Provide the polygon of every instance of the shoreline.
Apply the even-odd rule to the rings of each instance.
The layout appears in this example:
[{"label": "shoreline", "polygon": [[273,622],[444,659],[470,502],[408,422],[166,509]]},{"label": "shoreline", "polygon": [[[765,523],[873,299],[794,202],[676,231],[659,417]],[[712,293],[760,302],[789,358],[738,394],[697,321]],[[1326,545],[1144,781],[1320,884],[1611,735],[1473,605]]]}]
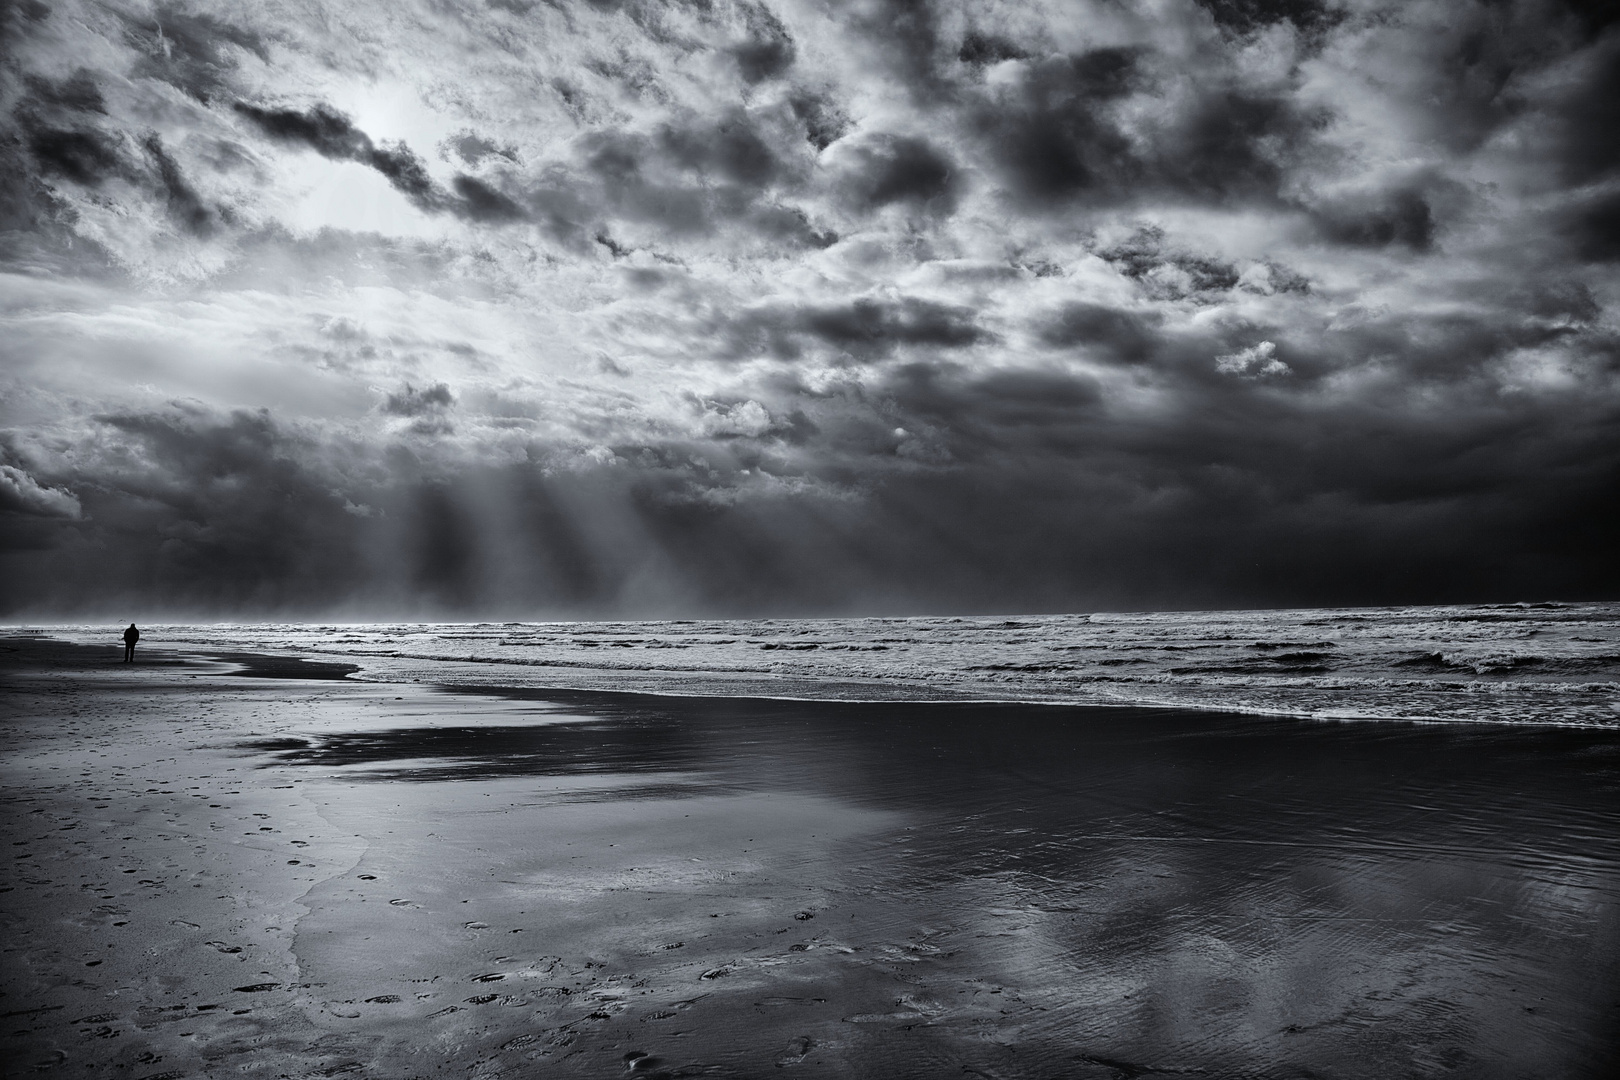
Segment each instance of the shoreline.
[{"label": "shoreline", "polygon": [[[155,633],[204,652],[288,653],[363,666],[358,678],[370,681],[629,691],[675,696],[746,696],[798,700],[1027,702],[1078,706],[1176,708],[1303,719],[1536,724],[1620,730],[1620,605],[1596,603],[1555,610],[1423,608],[1334,612],[1211,613],[1206,617],[1128,615],[1098,623],[1065,616],[1040,621],[969,618],[898,623],[871,620],[751,621],[531,625],[517,628],[487,624],[381,624],[343,627],[291,624],[153,627]],[[50,630],[75,642],[104,643],[101,627],[64,625]]]},{"label": "shoreline", "polygon": [[[363,663],[331,658],[338,655],[289,649],[257,653],[200,646],[165,647],[161,653],[169,663],[205,661],[235,664],[238,670],[213,672],[248,677],[342,680],[364,685],[430,687],[449,692],[496,695],[638,697],[660,700],[745,700],[831,706],[996,706],[1088,710],[1164,712],[1340,724],[1398,724],[1542,730],[1554,729],[1620,733],[1620,704],[1613,705],[1617,716],[1610,721],[1353,714],[1207,702],[1191,703],[1149,700],[1063,700],[1031,696],[1003,697],[959,693],[952,696],[847,697],[760,693],[754,688],[768,681],[790,681],[773,675],[657,669],[660,673],[715,683],[701,691],[600,686],[528,685],[491,681],[434,681],[388,678],[386,670],[368,673]],[[8,641],[50,643],[99,655],[102,649],[43,635],[9,639],[0,631],[0,648]],[[478,660],[480,664],[509,667],[547,666],[500,660]],[[1490,687],[1456,689],[1459,694],[1486,694]],[[579,667],[608,676],[619,674],[615,669]],[[737,687],[736,693],[723,692],[727,680]],[[830,688],[846,684],[827,682],[815,685]]]}]

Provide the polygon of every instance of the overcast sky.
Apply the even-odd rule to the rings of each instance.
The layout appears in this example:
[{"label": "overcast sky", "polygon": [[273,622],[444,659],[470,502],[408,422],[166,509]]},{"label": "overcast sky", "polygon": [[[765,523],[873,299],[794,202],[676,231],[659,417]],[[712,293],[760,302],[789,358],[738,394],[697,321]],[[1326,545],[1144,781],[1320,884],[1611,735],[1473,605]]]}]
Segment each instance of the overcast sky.
[{"label": "overcast sky", "polygon": [[0,152],[0,611],[20,615],[565,616],[971,612],[1619,597],[1620,593],[1620,32],[1609,3],[1322,0],[766,0],[422,0],[165,4],[19,0],[4,5]]}]

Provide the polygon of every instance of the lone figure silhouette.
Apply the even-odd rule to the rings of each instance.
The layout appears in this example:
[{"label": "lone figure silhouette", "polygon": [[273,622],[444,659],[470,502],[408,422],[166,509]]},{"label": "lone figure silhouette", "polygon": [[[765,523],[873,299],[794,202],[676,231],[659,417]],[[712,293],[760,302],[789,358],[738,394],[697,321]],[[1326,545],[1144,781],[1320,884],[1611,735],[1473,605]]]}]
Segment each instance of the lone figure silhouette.
[{"label": "lone figure silhouette", "polygon": [[125,653],[124,662],[128,663],[133,661],[135,647],[140,637],[140,632],[132,622],[122,635],[125,645]]}]

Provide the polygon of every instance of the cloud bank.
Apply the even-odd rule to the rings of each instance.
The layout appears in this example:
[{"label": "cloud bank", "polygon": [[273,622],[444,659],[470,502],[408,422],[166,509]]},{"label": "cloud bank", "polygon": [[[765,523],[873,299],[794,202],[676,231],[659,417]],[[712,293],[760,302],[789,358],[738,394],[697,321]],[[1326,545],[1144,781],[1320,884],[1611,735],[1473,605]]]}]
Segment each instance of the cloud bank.
[{"label": "cloud bank", "polygon": [[1015,610],[1413,602],[1620,595],[1614,493],[1620,490],[1620,29],[1605,6],[1548,0],[1389,3],[1303,0],[702,2],[166,3],[42,1],[7,6],[0,83],[0,320],[0,611],[503,616],[507,617]]}]

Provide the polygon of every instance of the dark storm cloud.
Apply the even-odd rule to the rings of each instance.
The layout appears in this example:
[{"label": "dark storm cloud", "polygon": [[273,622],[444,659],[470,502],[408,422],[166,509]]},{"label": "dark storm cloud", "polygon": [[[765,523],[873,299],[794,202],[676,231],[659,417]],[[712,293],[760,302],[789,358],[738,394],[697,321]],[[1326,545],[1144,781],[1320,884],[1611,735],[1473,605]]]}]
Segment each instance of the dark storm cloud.
[{"label": "dark storm cloud", "polygon": [[1595,262],[1613,262],[1620,259],[1620,187],[1589,197],[1580,199],[1567,207],[1558,223],[1559,230],[1569,241],[1574,252],[1578,258]]},{"label": "dark storm cloud", "polygon": [[1120,310],[1097,304],[1076,301],[1066,305],[1039,325],[1038,336],[1044,344],[1058,348],[1083,346],[1093,355],[1118,363],[1139,363],[1151,357],[1158,346],[1157,324],[1161,321],[1157,313],[1144,314]]},{"label": "dark storm cloud", "polygon": [[868,358],[885,355],[900,345],[924,345],[948,348],[961,348],[988,339],[990,335],[976,324],[972,310],[913,298],[906,298],[892,303],[863,299],[844,305],[808,310],[798,313],[796,324],[802,331],[859,358]]},{"label": "dark storm cloud", "polygon": [[238,101],[233,108],[266,134],[281,141],[305,146],[330,159],[354,161],[370,166],[381,174],[399,191],[425,210],[449,209],[449,200],[431,179],[423,162],[403,143],[377,145],[345,115],[325,105],[317,105],[306,111],[283,109],[265,109]]},{"label": "dark storm cloud", "polygon": [[407,383],[400,392],[389,394],[383,406],[383,411],[396,416],[413,417],[445,410],[453,404],[454,398],[447,384],[437,383],[419,390]]},{"label": "dark storm cloud", "polygon": [[[1079,426],[1094,423],[1101,396],[1096,381],[1088,377],[1053,368],[1015,367],[980,374],[955,362],[917,361],[895,368],[882,390],[883,399],[891,404],[902,429],[930,432],[934,452],[943,451],[950,461],[974,463],[1005,452],[1046,454],[1054,450],[1075,449],[1076,439],[1095,444],[1096,433],[1082,433]],[[1059,459],[1048,463],[1051,468],[1073,467]]]},{"label": "dark storm cloud", "polygon": [[714,175],[747,188],[764,188],[778,176],[782,167],[771,147],[755,130],[745,114],[736,112],[717,123],[665,128],[660,134],[660,149],[667,158],[680,167],[702,174]]},{"label": "dark storm cloud", "polygon": [[[910,365],[896,373],[886,392],[897,423],[931,435],[961,469],[932,477],[893,481],[887,514],[904,507],[926,519],[952,522],[965,544],[1014,551],[1042,562],[1051,582],[1084,580],[1092,560],[1129,577],[1150,564],[1170,591],[1191,590],[1213,600],[1227,589],[1252,590],[1272,574],[1272,595],[1320,604],[1333,595],[1442,596],[1492,565],[1514,576],[1502,591],[1568,588],[1600,571],[1604,491],[1620,476],[1620,450],[1605,430],[1618,416],[1613,403],[1562,401],[1504,410],[1490,393],[1465,392],[1445,422],[1395,399],[1324,414],[1304,400],[1231,394],[1220,404],[1201,391],[1152,425],[1124,424],[1099,407],[1098,391],[1085,379],[1029,368],[981,378],[950,367]],[[1046,540],[1063,533],[1075,545],[1064,558]],[[1549,439],[1546,423],[1561,417],[1559,435]],[[1002,469],[1018,461],[1017,480]]]},{"label": "dark storm cloud", "polygon": [[790,98],[789,103],[795,115],[804,125],[807,141],[819,151],[824,150],[845,135],[850,127],[850,119],[840,107],[826,96],[810,92],[800,92]]},{"label": "dark storm cloud", "polygon": [[[1241,275],[1235,265],[1210,256],[1178,249],[1166,239],[1165,230],[1155,225],[1140,225],[1128,238],[1095,249],[1094,253],[1112,265],[1123,275],[1138,283],[1145,293],[1156,298],[1183,299],[1205,293],[1223,293],[1238,285]],[[1274,288],[1286,291],[1308,291],[1308,284],[1298,277],[1280,271],[1272,274]]]},{"label": "dark storm cloud", "polygon": [[840,182],[846,198],[855,209],[869,212],[897,202],[933,212],[947,214],[954,211],[960,184],[950,157],[923,138],[891,135],[874,135],[847,149],[848,164]]},{"label": "dark storm cloud", "polygon": [[997,35],[972,30],[965,36],[956,56],[961,62],[975,66],[997,63],[1008,60],[1019,60],[1028,59],[1030,54],[1013,42]]},{"label": "dark storm cloud", "polygon": [[880,53],[883,62],[890,64],[911,93],[919,97],[936,95],[948,91],[939,69],[941,62],[949,57],[940,23],[942,12],[938,6],[925,0],[878,0],[855,13],[854,21],[866,38],[884,43]]},{"label": "dark storm cloud", "polygon": [[791,132],[738,108],[711,118],[683,118],[646,133],[607,129],[585,135],[577,144],[577,162],[573,170],[556,169],[516,199],[534,209],[558,239],[611,235],[599,222],[616,217],[678,240],[736,232],[763,242],[786,242],[796,247],[825,247],[836,239],[835,232],[815,223],[802,207],[782,201],[783,196],[803,193],[810,169],[802,147],[784,145]]},{"label": "dark storm cloud", "polygon": [[529,214],[512,199],[477,178],[466,175],[459,175],[452,180],[452,188],[461,198],[460,214],[473,220],[497,223],[524,220]]},{"label": "dark storm cloud", "polygon": [[866,362],[886,358],[903,346],[959,349],[994,340],[994,335],[978,324],[972,309],[911,297],[893,299],[862,298],[828,305],[773,305],[760,307],[728,320],[719,328],[727,340],[726,356],[739,359],[763,355],[784,359],[799,358],[808,342],[831,350],[831,355]]},{"label": "dark storm cloud", "polygon": [[25,107],[36,103],[75,111],[105,113],[106,108],[104,99],[93,72],[83,67],[69,76],[58,81],[36,75],[29,76],[25,79],[32,101],[25,103]]},{"label": "dark storm cloud", "polygon": [[1620,22],[1620,5],[1616,5],[1612,0],[1566,0],[1565,6],[1582,31],[1585,37],[1594,38],[1610,27]]},{"label": "dark storm cloud", "polygon": [[1286,21],[1303,31],[1318,32],[1328,29],[1343,21],[1347,13],[1342,7],[1319,0],[1198,0],[1199,6],[1205,8],[1219,25],[1240,34],[1250,33]]},{"label": "dark storm cloud", "polygon": [[15,514],[46,518],[77,519],[81,514],[80,501],[68,491],[41,484],[25,470],[9,465],[0,465],[0,514]]},{"label": "dark storm cloud", "polygon": [[0,41],[12,37],[20,37],[32,29],[32,24],[38,24],[48,18],[51,12],[51,6],[41,0],[18,0],[0,6]]},{"label": "dark storm cloud", "polygon": [[266,64],[271,59],[265,37],[204,13],[191,13],[178,5],[157,5],[150,19],[127,13],[119,13],[126,25],[126,37],[140,57],[133,69],[135,75],[159,79],[204,102],[227,90],[238,63],[233,49],[251,53]]},{"label": "dark storm cloud", "polygon": [[1381,247],[1397,242],[1417,251],[1427,251],[1434,241],[1435,221],[1429,203],[1422,192],[1408,188],[1369,196],[1363,195],[1334,200],[1316,210],[1314,217],[1326,238],[1345,245]]},{"label": "dark storm cloud", "polygon": [[384,144],[371,150],[364,161],[388,179],[390,184],[424,209],[438,209],[442,202],[442,193],[430,177],[422,160],[402,143],[391,145]]},{"label": "dark storm cloud", "polygon": [[[1226,72],[1175,71],[1164,58],[1138,47],[1110,47],[1072,55],[1048,57],[1026,64],[1018,79],[982,94],[968,114],[987,156],[986,164],[1002,176],[1011,195],[1033,206],[1055,206],[1077,201],[1095,205],[1135,201],[1149,194],[1189,197],[1216,202],[1277,199],[1288,161],[1306,147],[1327,117],[1317,109],[1303,109],[1280,93],[1236,85]],[[1153,102],[1156,115],[1144,122],[1126,120],[1132,105]],[[1198,80],[1190,93],[1166,94],[1166,89],[1189,76]]]},{"label": "dark storm cloud", "polygon": [[1613,133],[1620,128],[1620,35],[1610,34],[1594,46],[1585,61],[1585,77],[1574,83],[1556,102],[1556,112],[1560,119],[1560,163],[1566,181],[1576,185],[1614,177],[1620,170],[1620,141]]},{"label": "dark storm cloud", "polygon": [[63,178],[88,187],[96,186],[108,178],[127,173],[128,167],[115,140],[97,130],[64,130],[48,128],[31,132],[28,141],[28,147],[43,173]]},{"label": "dark storm cloud", "polygon": [[300,144],[326,157],[337,160],[365,161],[374,149],[371,139],[353,126],[348,117],[326,105],[317,105],[306,111],[286,109],[266,109],[238,101],[232,107],[266,134],[281,141]]},{"label": "dark storm cloud", "polygon": [[510,148],[499,145],[492,139],[469,130],[460,133],[447,140],[443,145],[458,156],[466,165],[475,165],[488,157],[498,157],[514,162],[518,159],[516,152]]},{"label": "dark storm cloud", "polygon": [[108,415],[98,419],[104,430],[126,439],[131,455],[101,464],[76,479],[86,507],[83,521],[70,525],[71,540],[46,551],[44,566],[60,573],[59,559],[93,551],[97,554],[73,572],[71,582],[44,578],[14,590],[11,603],[44,591],[75,595],[75,605],[120,602],[133,591],[159,590],[175,604],[217,609],[249,604],[273,606],[295,598],[306,600],[321,589],[343,590],[354,574],[355,517],[333,491],[332,477],[312,471],[304,459],[314,449],[261,412],[222,416],[182,408],[158,413]]},{"label": "dark storm cloud", "polygon": [[749,31],[747,39],[732,49],[740,73],[746,82],[753,84],[783,75],[793,66],[797,50],[792,35],[778,17],[765,4],[749,4],[743,8]]},{"label": "dark storm cloud", "polygon": [[[1620,347],[1611,270],[1620,252],[1620,161],[1613,150],[1620,34],[1593,9],[1538,0],[1423,0],[1393,13],[1334,0],[1171,0],[1143,13],[1101,0],[1046,6],[924,2],[426,6],[397,21],[330,3],[327,24],[275,28],[256,10],[197,3],[136,18],[65,0],[55,12],[8,14],[16,64],[0,68],[6,104],[0,258],[18,302],[0,313],[0,608],[42,610],[135,595],[193,608],[607,614],[1372,602],[1620,594],[1612,495],[1620,483]],[[362,197],[315,155],[372,169],[410,203]]]},{"label": "dark storm cloud", "polygon": [[[178,603],[310,608],[329,602],[332,588],[355,601],[426,603],[440,611],[497,611],[533,602],[589,612],[656,607],[655,599],[622,590],[642,566],[656,563],[687,611],[813,610],[850,604],[1066,606],[1078,602],[1224,602],[1258,592],[1282,603],[1443,599],[1490,573],[1495,595],[1566,590],[1598,573],[1608,554],[1600,509],[1620,474],[1620,453],[1607,433],[1620,415],[1610,403],[1562,403],[1507,412],[1481,394],[1438,426],[1417,407],[1322,412],[1303,402],[1235,396],[1215,410],[1191,401],[1148,427],[1111,418],[1097,383],[1053,368],[1023,367],[983,373],[959,364],[906,363],[863,395],[801,395],[799,416],[733,447],[643,444],[638,469],[550,474],[544,447],[534,447],[531,466],[460,466],[436,476],[427,462],[373,473],[345,447],[291,434],[262,414],[204,415],[189,411],[104,417],[140,450],[139,466],[117,460],[78,475],[87,521],[64,525],[115,554],[93,572],[71,575],[71,602],[88,605],[137,567]],[[791,480],[861,476],[873,489],[860,501],[803,494],[716,501],[705,496],[738,481],[738,466]],[[827,452],[809,474],[755,449],[775,442]],[[14,556],[39,569],[64,568],[74,548],[60,545]],[[946,594],[937,589],[941,573],[957,584]]]},{"label": "dark storm cloud", "polygon": [[194,234],[206,237],[213,230],[214,214],[187,182],[180,168],[165,150],[159,136],[153,133],[142,144],[155,163],[168,199],[169,210],[179,224]]},{"label": "dark storm cloud", "polygon": [[11,120],[40,174],[49,178],[66,180],[87,187],[95,187],[114,177],[132,178],[138,171],[126,155],[122,138],[99,127],[98,120],[106,114],[106,102],[92,73],[82,68],[59,81],[37,75],[25,75],[21,82],[26,91],[14,105]]},{"label": "dark storm cloud", "polygon": [[1097,189],[1124,184],[1134,179],[1136,167],[1129,140],[1107,119],[1106,103],[1124,96],[1138,78],[1138,53],[1134,50],[1109,48],[1073,57],[1050,58],[1031,67],[1016,86],[1001,88],[977,107],[972,118],[987,146],[992,165],[1005,177],[1012,192],[1032,202],[1057,202]]},{"label": "dark storm cloud", "polygon": [[618,259],[625,258],[633,254],[633,249],[620,244],[604,231],[596,234],[594,241],[606,249],[613,258]]},{"label": "dark storm cloud", "polygon": [[659,141],[645,136],[614,132],[594,135],[585,140],[585,169],[597,182],[605,199],[618,214],[633,220],[654,223],[675,234],[691,234],[709,228],[713,193],[695,184],[667,181],[644,170],[644,164],[660,162],[662,156]]},{"label": "dark storm cloud", "polygon": [[1235,200],[1268,200],[1278,197],[1289,163],[1304,150],[1327,118],[1325,112],[1301,108],[1281,94],[1235,88],[1217,88],[1201,93],[1198,101],[1164,128],[1149,164],[1154,179],[1171,190],[1218,203]]},{"label": "dark storm cloud", "polygon": [[826,248],[838,242],[839,236],[835,230],[818,227],[801,207],[779,204],[762,204],[751,208],[746,219],[749,228],[757,235],[768,240],[772,239],[800,248]]},{"label": "dark storm cloud", "polygon": [[526,219],[527,213],[516,202],[481,179],[463,174],[452,179],[453,196],[435,183],[422,159],[402,142],[376,144],[344,114],[322,103],[304,111],[289,109],[267,109],[238,101],[232,108],[266,134],[279,141],[306,147],[329,159],[352,161],[372,167],[424,212],[448,212],[478,222],[501,223]]}]

